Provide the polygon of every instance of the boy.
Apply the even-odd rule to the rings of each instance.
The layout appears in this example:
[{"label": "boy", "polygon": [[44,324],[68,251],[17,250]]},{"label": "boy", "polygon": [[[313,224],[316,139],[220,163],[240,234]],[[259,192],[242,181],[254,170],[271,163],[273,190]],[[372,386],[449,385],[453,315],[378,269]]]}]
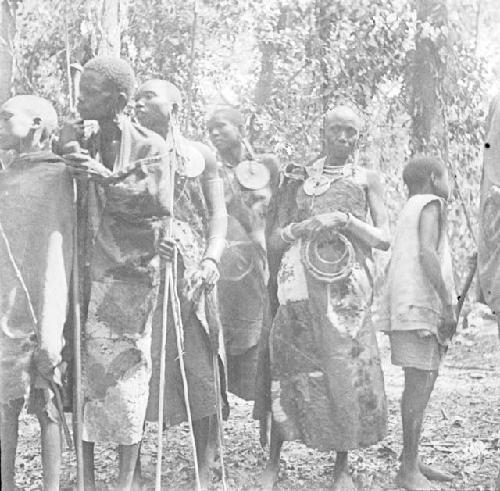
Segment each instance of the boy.
[{"label": "boy", "polygon": [[58,490],[61,455],[60,418],[62,411],[57,392],[61,384],[61,353],[63,346],[63,328],[67,311],[68,286],[70,277],[72,256],[72,186],[66,167],[60,158],[51,153],[52,136],[58,125],[56,112],[49,102],[39,97],[23,95],[11,98],[0,108],[0,150],[14,151],[16,156],[8,168],[0,173],[0,315],[0,389],[2,490],[15,490],[15,462],[18,432],[18,419],[24,403],[28,402],[28,411],[36,414],[41,427],[41,440],[44,490]]},{"label": "boy", "polygon": [[402,397],[403,451],[396,485],[408,490],[424,490],[433,489],[428,479],[451,480],[451,476],[428,467],[421,462],[418,455],[418,450],[424,412],[436,380],[441,359],[446,349],[446,345],[453,334],[456,326],[454,286],[450,253],[447,240],[446,203],[449,193],[448,177],[446,169],[439,159],[432,157],[421,157],[410,161],[403,171],[403,179],[409,190],[409,198],[400,216],[396,231],[388,273],[383,316],[387,323],[383,328],[390,335],[392,363],[403,368],[405,375],[405,384]]}]

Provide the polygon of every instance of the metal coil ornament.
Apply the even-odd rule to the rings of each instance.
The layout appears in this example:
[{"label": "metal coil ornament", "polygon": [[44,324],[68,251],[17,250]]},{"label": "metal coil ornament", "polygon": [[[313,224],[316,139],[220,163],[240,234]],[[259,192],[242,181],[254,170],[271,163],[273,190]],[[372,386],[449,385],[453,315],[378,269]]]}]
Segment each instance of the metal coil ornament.
[{"label": "metal coil ornament", "polygon": [[329,234],[330,238],[329,242],[337,241],[343,243],[344,249],[339,258],[334,261],[328,260],[321,256],[319,250],[320,244],[326,242],[323,240],[310,240],[302,241],[300,251],[302,263],[309,274],[319,281],[329,283],[334,283],[340,281],[349,277],[352,271],[352,267],[355,257],[355,251],[351,242],[342,234],[332,230]]}]

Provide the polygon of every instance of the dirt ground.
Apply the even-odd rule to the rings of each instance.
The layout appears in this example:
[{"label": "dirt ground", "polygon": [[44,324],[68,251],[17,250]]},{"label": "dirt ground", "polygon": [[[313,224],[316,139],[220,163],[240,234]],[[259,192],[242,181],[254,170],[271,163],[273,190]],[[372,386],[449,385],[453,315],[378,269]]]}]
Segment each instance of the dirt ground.
[{"label": "dirt ground", "polygon": [[[495,322],[481,320],[472,322],[457,335],[442,367],[425,420],[421,447],[424,460],[446,469],[455,475],[454,483],[435,489],[450,490],[483,491],[494,489],[494,482],[500,463],[500,349]],[[393,484],[401,446],[401,428],[399,406],[402,388],[402,374],[400,369],[390,364],[390,354],[386,338],[382,335],[380,339],[389,409],[389,431],[387,437],[375,447],[351,453],[350,463],[359,490],[397,490]],[[258,489],[260,475],[265,463],[266,455],[259,445],[257,424],[251,418],[251,404],[233,397],[231,401],[231,415],[225,429],[225,463],[229,489],[248,490]],[[330,489],[334,455],[317,452],[295,443],[287,443],[283,449],[280,477],[276,489],[287,490],[321,490]],[[164,440],[163,489],[174,490],[193,489],[194,476],[188,430],[185,425],[169,430]],[[35,418],[24,416],[20,425],[21,438],[18,451],[17,484],[23,490],[40,489],[41,467],[37,424]],[[112,489],[117,469],[116,454],[111,446],[96,446],[96,468],[100,490]],[[156,455],[155,426],[148,427],[143,449],[143,467],[149,490],[153,489]],[[62,486],[71,490],[76,474],[75,460],[72,452],[66,451],[64,457]],[[214,472],[212,489],[222,489],[218,474]]]}]

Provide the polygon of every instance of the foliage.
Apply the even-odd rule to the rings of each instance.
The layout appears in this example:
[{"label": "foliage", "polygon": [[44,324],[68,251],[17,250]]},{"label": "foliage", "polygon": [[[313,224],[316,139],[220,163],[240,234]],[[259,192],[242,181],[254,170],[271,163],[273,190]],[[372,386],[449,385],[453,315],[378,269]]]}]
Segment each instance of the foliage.
[{"label": "foliage", "polygon": [[[449,27],[436,33],[429,25],[417,25],[414,2],[395,0],[353,0],[349,2],[321,0],[250,0],[246,2],[198,0],[195,25],[194,1],[166,0],[122,1],[122,55],[132,61],[140,82],[151,77],[168,78],[182,89],[186,101],[182,118],[188,133],[195,138],[206,139],[205,122],[207,115],[215,105],[229,102],[241,107],[247,117],[249,135],[256,148],[277,153],[283,162],[307,162],[321,151],[321,124],[324,111],[340,101],[354,105],[365,115],[366,123],[360,158],[363,163],[381,171],[386,183],[388,206],[393,226],[405,196],[400,177],[402,167],[410,154],[411,117],[405,84],[415,51],[415,35],[425,33],[447,70],[439,86],[439,98],[445,108],[445,134],[438,147],[453,169],[463,205],[456,192],[451,214],[452,236],[458,266],[473,248],[462,209],[468,209],[474,227],[477,208],[485,98],[489,85],[489,76],[484,61],[476,53],[478,39],[473,20],[464,21],[458,12],[468,0],[455,1],[449,13]],[[15,92],[35,92],[52,99],[63,117],[67,112],[68,106],[65,52],[65,35],[67,31],[73,61],[85,62],[96,52],[99,41],[99,16],[102,0],[25,0],[18,5]],[[497,12],[492,1],[482,0],[483,12]],[[483,13],[485,27],[491,28],[487,14]],[[466,6],[472,14],[475,7],[472,3]]]}]

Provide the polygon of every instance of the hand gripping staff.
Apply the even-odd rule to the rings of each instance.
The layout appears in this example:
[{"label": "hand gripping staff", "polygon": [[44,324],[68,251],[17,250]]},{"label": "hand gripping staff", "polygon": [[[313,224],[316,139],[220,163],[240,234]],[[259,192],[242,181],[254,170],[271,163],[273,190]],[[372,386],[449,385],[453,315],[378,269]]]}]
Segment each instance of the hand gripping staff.
[{"label": "hand gripping staff", "polygon": [[[172,262],[166,262],[165,266],[164,289],[164,294],[162,308],[162,328],[160,362],[158,415],[157,456],[155,483],[155,491],[161,491],[161,469],[163,449],[163,424],[164,404],[167,324],[168,306],[169,299],[171,300],[173,317],[173,323],[175,331],[180,370],[183,386],[183,393],[190,433],[195,471],[196,489],[201,491],[196,444],[189,398],[189,390],[184,361],[184,333],[182,323],[180,303],[177,292],[177,249],[174,247],[174,256]],[[173,236],[172,230],[174,217],[174,201],[175,179],[179,156],[174,134],[175,130],[172,120],[173,114],[170,119],[169,135],[172,139],[172,146],[169,171],[170,177],[169,212],[166,237],[170,241]]]}]

